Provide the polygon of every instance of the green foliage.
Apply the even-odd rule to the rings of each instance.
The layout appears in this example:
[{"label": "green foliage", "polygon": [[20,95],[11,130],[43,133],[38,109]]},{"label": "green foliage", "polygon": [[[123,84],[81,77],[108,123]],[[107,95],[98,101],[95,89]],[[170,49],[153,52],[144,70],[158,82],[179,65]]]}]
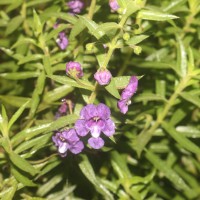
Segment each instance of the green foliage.
[{"label": "green foliage", "polygon": [[[111,11],[108,1],[95,0],[85,1],[85,6],[81,13],[73,15],[69,12],[68,1],[60,0],[31,0],[27,1],[19,0],[0,0],[0,49],[1,53],[0,68],[0,199],[5,200],[38,200],[87,199],[96,200],[100,199],[113,200],[156,200],[165,199],[195,200],[200,198],[200,68],[199,47],[200,31],[199,27],[200,15],[200,0],[166,0],[162,1],[154,0],[150,1],[142,0],[117,0],[120,8],[116,11]],[[81,155],[73,155],[69,152],[66,158],[60,158],[52,141],[52,137],[56,132],[73,127],[83,106],[89,103],[97,104],[102,102],[111,108],[111,116],[116,126],[116,132],[111,138],[105,139],[105,146],[100,150],[94,150],[87,145]],[[121,92],[127,85],[132,75],[138,76],[139,84],[138,89],[131,99],[132,103],[126,115],[120,113],[117,105]],[[66,75],[65,64],[70,61],[80,62],[85,75],[80,79]],[[94,79],[94,73],[100,68],[108,68],[113,77],[107,86],[99,86]],[[57,44],[59,32],[65,32],[70,44],[62,51]],[[56,118],[56,114],[63,98],[69,103],[67,114]],[[58,27],[54,28],[55,23]]]}]

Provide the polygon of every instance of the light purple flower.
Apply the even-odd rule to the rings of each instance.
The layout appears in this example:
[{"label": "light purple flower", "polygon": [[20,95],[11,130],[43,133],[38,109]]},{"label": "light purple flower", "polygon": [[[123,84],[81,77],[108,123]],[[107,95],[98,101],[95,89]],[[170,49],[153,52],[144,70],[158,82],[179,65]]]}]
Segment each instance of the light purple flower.
[{"label": "light purple flower", "polygon": [[72,77],[76,77],[80,78],[83,77],[83,70],[80,63],[71,61],[67,63],[66,66],[66,74],[72,76]]},{"label": "light purple flower", "polygon": [[118,107],[123,114],[126,114],[128,110],[128,106],[131,104],[131,100],[130,100],[132,96],[133,96],[137,89],[138,85],[138,80],[136,76],[132,76],[130,79],[130,80],[128,84],[124,90],[122,91],[120,99],[118,102]]},{"label": "light purple flower", "polygon": [[67,38],[64,32],[60,32],[57,39],[56,38],[56,42],[60,48],[62,50],[66,49],[69,43]]},{"label": "light purple flower", "polygon": [[84,145],[82,141],[80,141],[80,139],[77,135],[75,129],[70,129],[61,132],[57,132],[55,136],[52,136],[52,140],[57,148],[60,155],[63,157],[67,156],[67,153],[68,149],[71,153],[75,154],[79,154],[84,148]]},{"label": "light purple flower", "polygon": [[111,113],[109,107],[102,103],[101,103],[97,105],[91,104],[89,104],[82,108],[81,112],[80,113],[80,119],[76,121],[75,126],[76,131],[79,136],[83,137],[89,134],[90,132],[91,138],[89,138],[88,142],[91,147],[95,149],[99,149],[103,147],[104,143],[103,139],[101,137],[101,133],[108,137],[112,136],[115,132],[115,125],[111,118],[110,117]]},{"label": "light purple flower", "polygon": [[117,0],[109,0],[109,5],[112,10],[112,11],[116,11],[120,8],[119,7]]},{"label": "light purple flower", "polygon": [[101,85],[107,85],[110,81],[112,77],[112,75],[109,70],[105,69],[101,69],[95,73],[94,76],[95,80]]},{"label": "light purple flower", "polygon": [[70,9],[70,11],[72,14],[76,14],[81,12],[84,7],[84,2],[80,0],[72,0],[67,3],[67,4]]}]

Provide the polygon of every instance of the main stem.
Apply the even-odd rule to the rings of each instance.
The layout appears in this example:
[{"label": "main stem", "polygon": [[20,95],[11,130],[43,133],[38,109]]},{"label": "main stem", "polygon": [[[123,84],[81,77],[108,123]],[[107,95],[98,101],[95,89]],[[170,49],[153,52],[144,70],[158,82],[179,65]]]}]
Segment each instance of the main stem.
[{"label": "main stem", "polygon": [[[103,66],[103,68],[107,68],[109,62],[114,51],[116,47],[117,41],[119,38],[121,34],[120,35],[121,31],[122,30],[119,30],[115,37],[114,37],[110,43],[108,52],[107,53]],[[98,84],[96,81],[95,85],[95,89],[91,94],[89,98],[89,103],[93,103],[95,99],[97,94]],[[127,19],[127,16],[123,16],[120,22],[119,21],[119,25],[122,29]]]}]

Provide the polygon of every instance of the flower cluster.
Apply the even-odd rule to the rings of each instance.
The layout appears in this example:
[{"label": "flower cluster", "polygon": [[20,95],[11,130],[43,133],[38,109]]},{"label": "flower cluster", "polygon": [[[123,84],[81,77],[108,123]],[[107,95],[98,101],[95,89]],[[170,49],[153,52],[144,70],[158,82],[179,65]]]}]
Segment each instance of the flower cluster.
[{"label": "flower cluster", "polygon": [[52,138],[53,141],[58,150],[59,154],[63,157],[67,156],[68,149],[71,153],[76,154],[80,153],[84,149],[84,145],[80,138],[83,138],[89,135],[88,143],[91,147],[95,149],[99,149],[103,147],[104,145],[104,141],[102,137],[102,132],[104,136],[111,137],[115,132],[115,125],[111,118],[111,112],[109,108],[104,104],[100,103],[99,105],[89,104],[82,108],[81,112],[80,113],[80,119],[78,119],[75,123],[75,128],[68,129],[61,132],[57,132]]},{"label": "flower cluster", "polygon": [[138,85],[138,80],[136,76],[132,76],[130,79],[129,83],[123,91],[122,91],[120,99],[118,102],[118,107],[123,114],[127,113],[128,109],[128,107],[131,103],[131,100],[130,100],[132,96],[133,96],[137,89]]}]

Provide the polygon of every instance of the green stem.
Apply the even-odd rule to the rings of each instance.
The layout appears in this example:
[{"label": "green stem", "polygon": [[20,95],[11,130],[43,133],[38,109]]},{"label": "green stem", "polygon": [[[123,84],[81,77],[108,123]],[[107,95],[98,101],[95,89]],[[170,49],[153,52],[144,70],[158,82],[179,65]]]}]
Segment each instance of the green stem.
[{"label": "green stem", "polygon": [[92,0],[90,6],[88,14],[88,18],[91,19],[93,18],[94,13],[96,5],[96,0]]}]

